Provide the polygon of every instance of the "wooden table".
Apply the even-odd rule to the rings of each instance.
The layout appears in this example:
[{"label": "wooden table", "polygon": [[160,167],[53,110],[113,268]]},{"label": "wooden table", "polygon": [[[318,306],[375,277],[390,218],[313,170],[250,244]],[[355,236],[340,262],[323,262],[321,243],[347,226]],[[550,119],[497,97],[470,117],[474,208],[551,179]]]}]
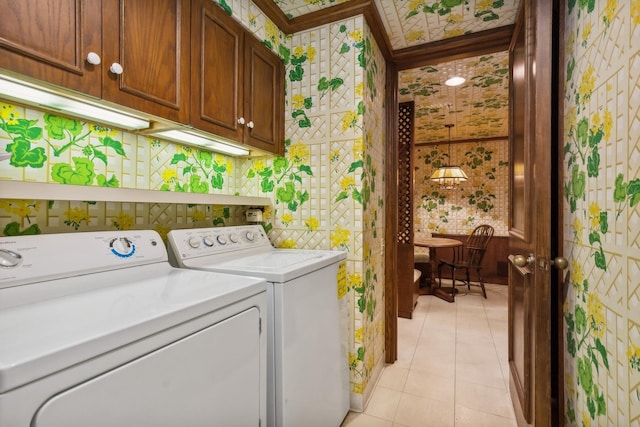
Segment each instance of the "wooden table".
[{"label": "wooden table", "polygon": [[[431,266],[431,276],[429,280],[428,286],[420,286],[420,295],[434,295],[435,291],[437,287],[435,281],[435,272],[437,268],[436,249],[441,248],[453,248],[462,246],[462,242],[456,239],[431,237],[429,238],[414,239],[414,246],[426,247],[429,248],[429,255]],[[438,292],[437,296],[440,296]]]}]

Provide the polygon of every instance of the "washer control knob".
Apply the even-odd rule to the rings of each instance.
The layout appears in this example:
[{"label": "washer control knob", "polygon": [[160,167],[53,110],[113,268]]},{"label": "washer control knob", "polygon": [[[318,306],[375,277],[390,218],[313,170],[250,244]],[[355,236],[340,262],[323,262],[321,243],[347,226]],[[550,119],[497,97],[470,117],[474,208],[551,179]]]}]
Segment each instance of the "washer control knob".
[{"label": "washer control knob", "polygon": [[110,241],[111,252],[117,256],[123,258],[127,258],[132,256],[135,252],[135,246],[128,238],[124,237],[116,238]]},{"label": "washer control knob", "polygon": [[239,241],[239,237],[235,234],[231,234],[229,237],[230,241],[233,243],[238,243]]},{"label": "washer control knob", "polygon": [[209,236],[205,236],[203,239],[203,243],[208,247],[212,247],[214,244],[214,243],[213,239]]},{"label": "washer control knob", "polygon": [[221,235],[217,237],[217,239],[218,243],[222,245],[226,245],[227,244],[227,240],[225,236]]},{"label": "washer control knob", "polygon": [[18,266],[22,260],[22,256],[15,252],[8,250],[4,249],[0,249],[0,267],[6,267],[6,268]]},{"label": "washer control knob", "polygon": [[253,241],[255,238],[255,236],[253,232],[249,231],[247,232],[246,232],[245,236],[248,241]]},{"label": "washer control knob", "polygon": [[199,248],[200,246],[200,240],[196,237],[191,237],[188,241],[189,246],[190,246],[193,248]]}]

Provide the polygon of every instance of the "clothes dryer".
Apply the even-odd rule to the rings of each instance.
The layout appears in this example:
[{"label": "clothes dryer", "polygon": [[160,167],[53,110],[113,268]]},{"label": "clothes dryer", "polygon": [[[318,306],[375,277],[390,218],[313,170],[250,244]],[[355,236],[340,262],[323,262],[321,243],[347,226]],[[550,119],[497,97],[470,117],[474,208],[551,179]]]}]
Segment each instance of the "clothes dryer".
[{"label": "clothes dryer", "polygon": [[289,427],[339,427],[348,412],[350,399],[347,347],[341,324],[346,322],[346,315],[339,307],[337,278],[340,266],[347,257],[344,251],[278,249],[273,247],[261,225],[246,226],[175,230],[168,234],[170,260],[177,265],[185,268],[259,277],[267,280],[268,312],[268,426]]}]

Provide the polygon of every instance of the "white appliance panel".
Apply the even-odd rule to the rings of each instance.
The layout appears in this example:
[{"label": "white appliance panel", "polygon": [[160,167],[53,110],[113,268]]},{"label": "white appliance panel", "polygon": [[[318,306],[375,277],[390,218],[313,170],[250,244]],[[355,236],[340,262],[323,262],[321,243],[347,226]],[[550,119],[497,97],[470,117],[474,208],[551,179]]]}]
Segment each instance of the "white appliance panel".
[{"label": "white appliance panel", "polygon": [[[267,414],[265,402],[267,401],[267,368],[266,364],[267,344],[264,326],[266,307],[265,294],[264,292],[215,311],[182,323],[124,346],[119,347],[97,357],[92,358],[24,385],[0,394],[0,426],[29,427],[35,414],[42,404],[59,393],[90,380],[103,373],[108,372],[155,351],[205,329],[237,314],[255,307],[261,314],[263,329],[260,338],[260,369],[261,395],[260,402],[262,423],[264,427]],[[225,351],[226,347],[219,346],[218,351]]]},{"label": "white appliance panel", "polygon": [[[175,269],[164,263],[57,280],[70,289],[93,289],[0,310],[0,340],[3,344],[0,354],[0,393],[91,357],[95,356],[195,317],[220,308],[266,290],[266,284],[262,279]],[[2,291],[28,292],[31,286],[20,286]],[[47,282],[49,289],[55,289],[57,281]]]},{"label": "white appliance panel", "polygon": [[276,376],[276,424],[285,427],[317,427],[340,426],[349,409],[350,392],[349,387],[347,359],[342,347],[340,337],[340,321],[336,286],[328,286],[330,277],[336,278],[339,264],[334,264],[323,269],[285,283],[274,283],[275,306],[274,315],[275,343],[275,370],[281,374]]},{"label": "white appliance panel", "polygon": [[164,427],[187,426],[258,426],[260,421],[260,314],[256,308],[252,308],[219,323],[55,396],[41,407],[35,417],[34,427],[82,427],[145,426]]},{"label": "white appliance panel", "polygon": [[55,234],[9,237],[1,237],[0,243],[0,288],[28,283],[32,284],[37,282],[59,278],[86,274],[167,261],[166,249],[159,235],[153,230],[131,230],[120,232],[107,231],[101,232]]}]

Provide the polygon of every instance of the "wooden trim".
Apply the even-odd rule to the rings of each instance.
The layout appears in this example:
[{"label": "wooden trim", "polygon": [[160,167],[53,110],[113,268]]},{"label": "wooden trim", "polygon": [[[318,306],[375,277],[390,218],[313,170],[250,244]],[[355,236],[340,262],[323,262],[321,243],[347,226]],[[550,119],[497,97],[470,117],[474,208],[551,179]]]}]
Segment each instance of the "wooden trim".
[{"label": "wooden trim", "polygon": [[372,6],[364,10],[364,16],[383,56],[388,60],[393,58],[393,50],[383,22],[376,7]]},{"label": "wooden trim", "polygon": [[375,7],[372,0],[352,0],[347,2],[328,7],[314,12],[293,18],[289,20],[289,29],[291,33],[295,33],[313,28],[330,23],[332,23],[359,15],[363,15],[366,9]]},{"label": "wooden trim", "polygon": [[510,44],[514,30],[514,24],[493,29],[470,34],[393,51],[393,59],[399,70],[410,69],[427,65],[442,63],[465,58],[507,50]]},{"label": "wooden trim", "polygon": [[289,30],[289,19],[276,4],[273,0],[253,0],[254,3],[279,29],[287,34],[292,34]]},{"label": "wooden trim", "polygon": [[394,363],[397,359],[397,338],[398,292],[395,274],[397,267],[397,226],[396,222],[397,202],[397,134],[396,130],[398,123],[398,102],[397,97],[398,73],[394,63],[387,61],[386,68],[386,86],[391,89],[386,91],[386,144],[385,153],[386,157],[385,178],[385,188],[386,192],[385,201],[385,285],[385,363]]},{"label": "wooden trim", "polygon": [[[557,387],[557,404],[558,426],[565,427],[565,411],[564,384],[565,373],[564,364],[564,355],[565,343],[563,330],[564,320],[563,306],[565,299],[565,285],[569,286],[570,278],[569,274],[566,275],[559,269],[555,290],[556,299],[555,316],[557,323],[557,341],[558,351],[556,356],[557,374],[555,379]],[[563,161],[564,157],[563,144],[565,131],[564,126],[564,120],[557,120],[557,149],[556,201],[558,205],[555,211],[557,215],[557,238],[555,243],[557,252],[551,256],[565,256],[564,248],[563,229],[564,220],[563,216],[564,212],[562,200],[564,177],[564,168]],[[564,12],[555,13],[558,18],[558,41],[557,70],[562,71],[557,74],[558,113],[556,117],[563,118],[565,113],[564,106],[565,80],[564,66],[566,51],[565,40],[566,16]],[[559,0],[559,11],[567,11],[567,0]]]},{"label": "wooden trim", "polygon": [[428,142],[415,142],[414,145],[416,146],[437,145],[448,144],[469,143],[480,142],[501,141],[508,140],[509,136],[505,135],[503,136],[488,137],[478,138],[470,138],[466,139],[450,140],[452,141],[447,140]]}]

